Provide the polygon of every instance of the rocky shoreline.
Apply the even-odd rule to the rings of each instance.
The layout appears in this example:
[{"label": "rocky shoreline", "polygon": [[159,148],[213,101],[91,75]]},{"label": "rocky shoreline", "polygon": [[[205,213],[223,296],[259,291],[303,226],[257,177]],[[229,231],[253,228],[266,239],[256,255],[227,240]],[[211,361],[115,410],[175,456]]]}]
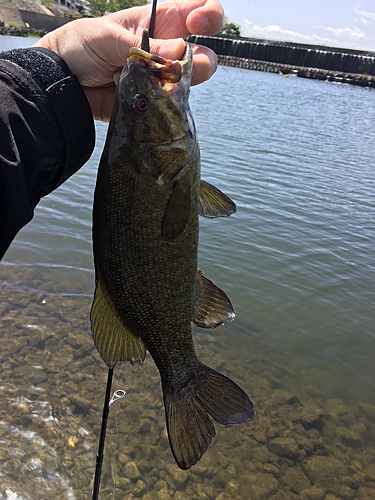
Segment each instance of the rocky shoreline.
[{"label": "rocky shoreline", "polygon": [[302,77],[328,81],[339,83],[343,83],[367,87],[375,88],[375,77],[373,76],[349,73],[344,73],[335,71],[290,65],[259,60],[242,58],[225,55],[218,55],[218,61],[220,65],[229,66],[251,70],[262,71]]},{"label": "rocky shoreline", "polygon": [[31,37],[40,38],[49,32],[47,30],[30,28],[31,27],[15,26],[4,26],[0,28],[0,35],[16,36],[23,37]]}]

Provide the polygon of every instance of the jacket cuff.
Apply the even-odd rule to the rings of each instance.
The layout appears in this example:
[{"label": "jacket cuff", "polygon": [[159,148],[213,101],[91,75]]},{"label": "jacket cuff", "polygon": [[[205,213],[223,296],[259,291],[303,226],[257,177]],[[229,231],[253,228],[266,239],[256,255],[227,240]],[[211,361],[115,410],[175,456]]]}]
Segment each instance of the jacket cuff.
[{"label": "jacket cuff", "polygon": [[76,76],[71,73],[66,63],[59,55],[52,51],[41,47],[34,48],[10,50],[1,54],[1,59],[7,60],[17,65],[26,71],[47,95],[50,106],[54,112],[55,118],[61,129],[65,146],[65,159],[59,173],[55,172],[54,179],[47,188],[47,192],[42,192],[43,197],[58,187],[79,169],[91,156],[95,143],[95,130],[92,112],[83,89]]}]

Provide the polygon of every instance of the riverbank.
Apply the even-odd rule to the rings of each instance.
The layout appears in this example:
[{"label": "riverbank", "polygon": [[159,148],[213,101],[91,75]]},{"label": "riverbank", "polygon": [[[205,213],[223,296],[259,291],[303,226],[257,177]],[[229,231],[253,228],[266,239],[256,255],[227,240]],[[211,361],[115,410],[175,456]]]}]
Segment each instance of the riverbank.
[{"label": "riverbank", "polygon": [[29,27],[23,26],[5,26],[0,28],[0,35],[14,36],[25,37],[31,37],[40,38],[45,35],[49,31],[42,29],[37,29]]},{"label": "riverbank", "polygon": [[351,73],[347,73],[307,67],[270,62],[222,55],[218,55],[218,61],[220,65],[236,67],[250,70],[263,71],[273,73],[283,74],[286,76],[297,76],[301,77],[355,85],[375,88],[375,77],[373,76]]}]

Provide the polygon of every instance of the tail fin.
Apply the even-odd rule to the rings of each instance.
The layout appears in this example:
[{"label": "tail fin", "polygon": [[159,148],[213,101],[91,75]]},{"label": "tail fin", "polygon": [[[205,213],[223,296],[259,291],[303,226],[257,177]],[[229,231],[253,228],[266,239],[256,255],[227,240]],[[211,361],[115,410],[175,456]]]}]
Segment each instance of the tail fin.
[{"label": "tail fin", "polygon": [[202,365],[202,372],[198,377],[192,380],[186,388],[179,394],[173,394],[163,387],[167,426],[170,445],[175,459],[179,467],[186,470],[199,461],[215,435],[215,429],[209,415],[222,424],[229,424],[242,423],[251,419],[255,414],[254,406],[244,391],[232,381],[209,367]]}]

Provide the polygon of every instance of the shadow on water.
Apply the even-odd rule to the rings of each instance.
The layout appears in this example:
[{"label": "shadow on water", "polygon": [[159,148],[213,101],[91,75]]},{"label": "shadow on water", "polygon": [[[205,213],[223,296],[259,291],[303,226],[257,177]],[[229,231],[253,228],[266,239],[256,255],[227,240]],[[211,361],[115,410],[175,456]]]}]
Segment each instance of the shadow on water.
[{"label": "shadow on water", "polygon": [[[111,407],[101,488],[101,499],[186,500],[373,500],[375,488],[375,366],[373,294],[374,270],[373,252],[375,208],[374,143],[372,94],[362,89],[219,68],[215,80],[192,90],[191,101],[202,148],[203,176],[236,200],[239,212],[228,220],[202,221],[199,262],[204,274],[227,292],[236,309],[236,321],[214,331],[193,330],[199,359],[238,382],[249,394],[258,412],[252,422],[239,426],[216,426],[217,436],[200,462],[186,473],[177,469],[168,444],[159,375],[149,356],[142,366],[121,365],[115,368],[113,390],[124,389],[128,396]],[[87,499],[91,497],[107,370],[94,348],[90,333],[89,314],[94,284],[91,243],[91,210],[96,171],[107,127],[97,123],[98,144],[90,162],[66,184],[42,202],[32,223],[22,230],[0,266],[0,499]]]}]

